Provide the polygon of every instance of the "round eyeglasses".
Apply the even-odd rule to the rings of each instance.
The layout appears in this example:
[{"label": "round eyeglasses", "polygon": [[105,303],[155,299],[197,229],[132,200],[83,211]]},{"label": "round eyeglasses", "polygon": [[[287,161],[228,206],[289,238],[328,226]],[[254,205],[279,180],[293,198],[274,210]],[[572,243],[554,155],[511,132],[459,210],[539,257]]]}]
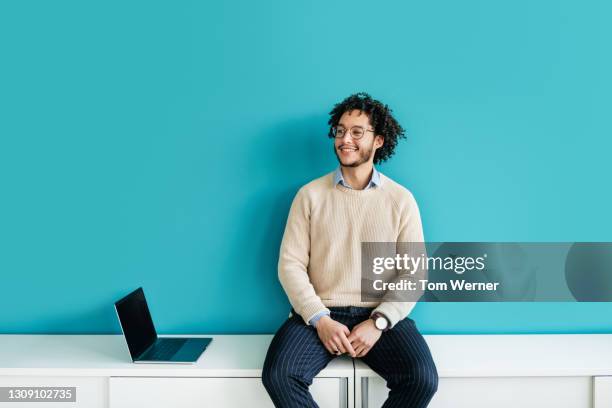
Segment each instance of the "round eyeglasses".
[{"label": "round eyeglasses", "polygon": [[356,140],[360,139],[364,136],[366,132],[374,132],[374,130],[365,129],[360,126],[354,126],[347,130],[344,126],[337,126],[332,128],[332,133],[335,138],[342,138],[346,135],[347,131],[351,137]]}]

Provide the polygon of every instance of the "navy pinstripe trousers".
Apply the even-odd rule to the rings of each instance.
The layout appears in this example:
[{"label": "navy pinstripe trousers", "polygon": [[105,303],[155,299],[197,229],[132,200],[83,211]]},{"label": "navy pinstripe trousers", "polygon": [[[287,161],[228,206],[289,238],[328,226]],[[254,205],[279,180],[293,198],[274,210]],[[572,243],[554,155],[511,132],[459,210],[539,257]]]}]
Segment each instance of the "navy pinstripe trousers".
[{"label": "navy pinstripe trousers", "polygon": [[[437,390],[438,382],[438,374],[429,349],[427,345],[412,319],[406,317],[391,329],[383,333],[378,341],[361,360],[386,380],[387,386],[390,390],[388,398],[384,404],[383,408],[417,408],[426,407]],[[318,407],[308,390],[313,378],[336,356],[328,352],[319,339],[315,328],[305,324],[301,317],[292,311],[293,315],[283,324],[274,337],[268,350],[263,369],[262,381],[275,406],[279,408],[306,407]],[[351,330],[357,324],[367,319],[373,309],[356,307],[331,307],[331,318],[345,325]]]}]

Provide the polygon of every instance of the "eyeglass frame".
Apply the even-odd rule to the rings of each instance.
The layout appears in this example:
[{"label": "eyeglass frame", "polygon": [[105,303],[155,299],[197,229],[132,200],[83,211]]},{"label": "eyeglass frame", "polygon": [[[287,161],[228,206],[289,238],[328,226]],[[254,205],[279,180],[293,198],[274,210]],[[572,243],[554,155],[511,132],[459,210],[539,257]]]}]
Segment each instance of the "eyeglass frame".
[{"label": "eyeglass frame", "polygon": [[[331,127],[331,134],[335,137],[333,138],[338,139],[343,137],[345,136],[338,137],[337,134],[337,130],[338,126],[340,126],[344,129],[349,131],[348,132],[351,138],[355,140],[359,140],[362,139],[366,132],[370,132],[375,133],[375,130],[365,129],[364,127],[357,125],[353,126],[348,129],[341,125],[336,125],[337,126]],[[358,128],[362,129],[364,133],[359,137],[355,138],[351,129]]]}]

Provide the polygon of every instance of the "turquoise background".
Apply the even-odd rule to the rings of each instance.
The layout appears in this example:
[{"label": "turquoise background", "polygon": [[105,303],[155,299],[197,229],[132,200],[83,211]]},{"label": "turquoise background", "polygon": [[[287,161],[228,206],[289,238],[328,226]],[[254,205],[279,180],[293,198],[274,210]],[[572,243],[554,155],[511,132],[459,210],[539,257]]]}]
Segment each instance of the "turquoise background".
[{"label": "turquoise background", "polygon": [[[112,302],[141,284],[145,289],[159,333],[270,333],[279,326],[290,309],[276,276],[278,249],[290,203],[299,186],[333,169],[336,164],[326,132],[327,114],[335,102],[361,89],[390,104],[409,136],[381,171],[408,187],[419,201],[428,241],[612,241],[611,141],[612,3],[604,1],[383,1],[374,3],[363,1],[94,2],[60,1],[0,2],[0,333],[119,333]],[[423,333],[503,333],[612,332],[612,303],[476,304],[419,304],[412,315]]]}]

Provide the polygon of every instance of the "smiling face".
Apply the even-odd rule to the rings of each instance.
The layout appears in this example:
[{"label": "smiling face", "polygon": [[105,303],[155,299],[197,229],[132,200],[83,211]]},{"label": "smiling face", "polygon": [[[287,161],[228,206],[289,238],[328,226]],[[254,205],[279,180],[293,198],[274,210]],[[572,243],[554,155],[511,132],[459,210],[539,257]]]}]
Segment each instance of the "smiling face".
[{"label": "smiling face", "polygon": [[[347,130],[343,136],[335,138],[334,145],[334,151],[339,162],[342,166],[349,167],[357,167],[365,163],[372,165],[376,149],[383,145],[383,138],[379,135],[375,136],[368,115],[358,110],[352,110],[344,113],[341,117],[337,126]],[[355,126],[359,126],[364,129],[365,133],[360,139],[354,139],[348,130]]]}]

